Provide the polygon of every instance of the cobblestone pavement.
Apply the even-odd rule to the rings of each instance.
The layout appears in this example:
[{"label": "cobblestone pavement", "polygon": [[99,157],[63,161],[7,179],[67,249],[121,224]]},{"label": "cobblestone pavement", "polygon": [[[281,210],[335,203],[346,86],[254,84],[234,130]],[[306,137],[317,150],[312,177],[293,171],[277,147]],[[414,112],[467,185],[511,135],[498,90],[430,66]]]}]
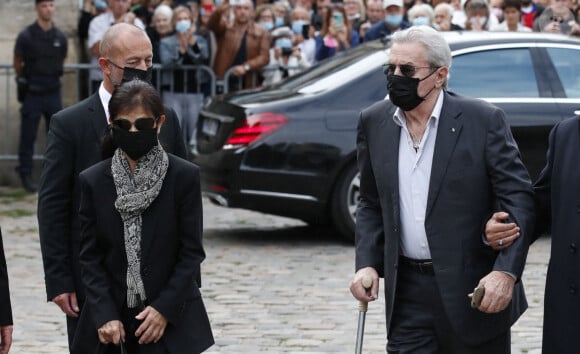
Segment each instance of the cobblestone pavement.
[{"label": "cobblestone pavement", "polygon": [[[204,200],[205,245],[208,259],[202,264],[203,282],[203,294],[217,342],[208,353],[353,353],[358,315],[357,305],[347,289],[353,272],[354,256],[353,247],[337,239],[331,231],[311,228],[299,221],[240,210],[219,208]],[[46,302],[35,209],[36,195],[26,195],[19,189],[0,188],[0,224],[2,229],[10,279],[12,303],[15,318],[14,341],[11,353],[66,353],[66,333],[64,317],[54,304]],[[549,239],[541,239],[531,247],[524,279],[530,307],[514,327],[512,333],[513,353],[539,354],[541,343],[542,305],[546,268],[549,252]],[[385,338],[384,299],[380,298],[377,302],[369,304],[365,330],[364,353],[384,353]]]}]

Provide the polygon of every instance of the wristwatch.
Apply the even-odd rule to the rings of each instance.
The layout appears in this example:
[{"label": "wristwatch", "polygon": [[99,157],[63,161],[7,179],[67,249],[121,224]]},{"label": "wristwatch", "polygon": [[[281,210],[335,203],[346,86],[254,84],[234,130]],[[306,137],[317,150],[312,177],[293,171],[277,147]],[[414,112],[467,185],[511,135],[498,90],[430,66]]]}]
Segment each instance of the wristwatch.
[{"label": "wristwatch", "polygon": [[246,62],[243,66],[243,67],[245,71],[246,72],[250,71],[250,65],[247,63]]}]

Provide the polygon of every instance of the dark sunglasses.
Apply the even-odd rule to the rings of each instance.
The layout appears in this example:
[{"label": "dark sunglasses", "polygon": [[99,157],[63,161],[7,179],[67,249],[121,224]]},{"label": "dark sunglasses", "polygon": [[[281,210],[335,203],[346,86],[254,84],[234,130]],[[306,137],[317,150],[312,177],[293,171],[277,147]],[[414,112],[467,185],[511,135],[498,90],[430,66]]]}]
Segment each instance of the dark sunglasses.
[{"label": "dark sunglasses", "polygon": [[139,118],[133,123],[129,120],[124,118],[117,118],[112,121],[112,125],[121,129],[129,131],[133,125],[138,131],[145,130],[153,129],[155,126],[158,120],[157,118],[147,117],[143,117]]},{"label": "dark sunglasses", "polygon": [[[417,67],[412,65],[404,64],[402,65],[398,65],[399,68],[403,76],[408,77],[413,77],[419,68],[420,69],[425,68],[436,69],[438,69],[430,66],[424,67]],[[391,64],[385,64],[387,65],[383,65],[383,72],[388,76],[394,75],[395,71],[396,71],[397,65]]]}]

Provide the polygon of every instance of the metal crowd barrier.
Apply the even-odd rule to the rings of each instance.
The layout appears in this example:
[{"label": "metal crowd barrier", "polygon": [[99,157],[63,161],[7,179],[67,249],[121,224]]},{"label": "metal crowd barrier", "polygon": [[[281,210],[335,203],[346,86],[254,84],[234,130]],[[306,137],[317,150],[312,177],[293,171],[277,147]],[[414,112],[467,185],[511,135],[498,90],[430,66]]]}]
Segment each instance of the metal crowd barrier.
[{"label": "metal crowd barrier", "polygon": [[[196,76],[196,91],[211,96],[241,89],[243,84],[238,80],[239,85],[231,86],[233,75],[232,69],[228,70],[221,81],[217,78],[211,67],[203,65],[166,67],[156,64],[153,68],[153,83],[160,92],[187,93],[188,80],[190,77],[189,72],[194,71]],[[15,74],[12,64],[0,64],[0,74],[3,78],[3,84],[0,84],[0,94],[4,94],[4,107],[0,121],[1,138],[0,147],[0,160],[18,160],[16,153],[18,142],[20,119],[19,104],[16,98]],[[92,94],[95,89],[90,78],[90,70],[96,68],[91,64],[77,64],[65,64],[63,79],[63,103],[65,107],[73,104]],[[173,80],[166,81],[163,77],[169,75],[173,77],[173,70],[182,70],[183,76],[183,86],[182,90],[176,90]],[[252,88],[259,86],[258,73],[253,72]],[[278,65],[262,67],[262,71],[271,70],[280,70]],[[33,159],[38,160],[42,159],[42,155],[35,154]],[[303,68],[287,67],[291,70]]]}]

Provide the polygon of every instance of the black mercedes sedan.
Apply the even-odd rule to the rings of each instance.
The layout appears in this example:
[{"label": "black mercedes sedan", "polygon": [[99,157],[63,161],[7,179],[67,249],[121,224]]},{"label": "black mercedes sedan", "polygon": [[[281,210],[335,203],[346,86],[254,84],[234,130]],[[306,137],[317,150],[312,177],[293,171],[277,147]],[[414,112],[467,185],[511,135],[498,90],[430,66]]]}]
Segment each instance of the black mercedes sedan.
[{"label": "black mercedes sedan", "polygon": [[[273,86],[214,97],[207,102],[200,114],[192,160],[201,167],[203,192],[214,202],[222,206],[247,209],[299,219],[311,224],[334,226],[340,235],[353,240],[356,207],[358,198],[359,178],[356,163],[356,128],[360,110],[379,100],[387,99],[386,78],[381,68],[388,60],[389,42],[374,41],[366,43],[318,64]],[[524,161],[535,180],[544,164],[550,128],[557,122],[580,113],[580,40],[562,36],[533,33],[452,32],[444,34],[450,46],[453,58],[448,83],[449,91],[486,100],[502,108],[505,112]]]}]

